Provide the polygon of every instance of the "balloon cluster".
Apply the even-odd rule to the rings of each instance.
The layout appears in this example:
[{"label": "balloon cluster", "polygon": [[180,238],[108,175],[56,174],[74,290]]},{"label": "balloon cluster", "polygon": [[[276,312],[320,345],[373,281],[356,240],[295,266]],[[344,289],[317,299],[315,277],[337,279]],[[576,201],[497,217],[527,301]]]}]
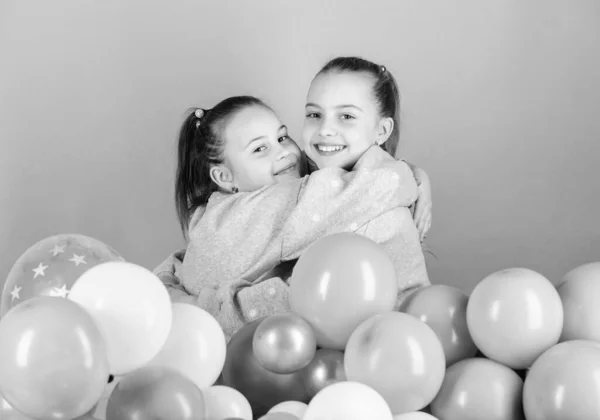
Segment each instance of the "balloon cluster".
[{"label": "balloon cluster", "polygon": [[254,412],[261,415],[276,404],[296,404],[291,420],[344,419],[416,420],[421,419],[457,420],[482,419],[498,420],[585,419],[600,418],[600,384],[596,380],[600,372],[600,306],[595,303],[600,294],[600,263],[587,264],[571,271],[557,287],[542,275],[530,269],[514,268],[498,271],[484,278],[469,295],[456,288],[444,285],[433,285],[416,291],[394,312],[397,289],[395,276],[384,251],[374,243],[359,235],[337,234],[316,241],[299,259],[290,282],[290,302],[293,313],[273,315],[250,323],[235,334],[228,346],[223,378],[225,384],[239,390],[248,400]]},{"label": "balloon cluster", "polygon": [[98,241],[78,235],[61,235],[45,239],[28,250],[14,265],[3,291],[0,324],[0,418],[19,420],[73,419],[146,420],[323,420],[473,420],[600,419],[600,307],[594,298],[600,295],[600,263],[585,264],[569,272],[557,287],[538,272],[519,267],[494,272],[479,282],[470,295],[450,286],[434,285],[415,291],[397,308],[399,292],[394,266],[383,248],[363,236],[343,233],[324,237],[310,246],[297,262],[290,283],[290,313],[279,313],[248,323],[226,343],[223,331],[213,316],[194,305],[172,302],[160,280],[145,268],[124,261],[115,251]]}]

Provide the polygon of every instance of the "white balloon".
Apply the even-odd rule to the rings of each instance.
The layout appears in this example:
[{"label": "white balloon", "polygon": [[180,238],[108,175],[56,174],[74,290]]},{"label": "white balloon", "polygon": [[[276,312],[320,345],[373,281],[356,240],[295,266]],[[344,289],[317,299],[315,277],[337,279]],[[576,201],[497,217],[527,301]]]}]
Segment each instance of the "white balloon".
[{"label": "white balloon", "polygon": [[226,350],[226,338],[220,325],[212,315],[197,306],[185,303],[174,303],[172,307],[173,316],[171,329],[166,342],[159,353],[148,365],[171,367],[190,379],[201,389],[213,385],[221,373],[225,362]]},{"label": "white balloon", "polygon": [[305,403],[297,401],[286,401],[278,404],[271,408],[267,413],[274,413],[278,412],[283,413],[288,413],[296,416],[301,419],[304,415],[308,407]]},{"label": "white balloon", "polygon": [[206,411],[206,420],[223,420],[231,418],[246,420],[253,420],[252,410],[250,404],[244,395],[235,389],[227,386],[220,385],[216,385],[202,390]]},{"label": "white balloon", "polygon": [[427,413],[421,412],[412,412],[408,413],[400,414],[394,416],[392,420],[438,420],[437,418]]},{"label": "white balloon", "polygon": [[158,277],[144,267],[129,262],[108,262],[92,267],[76,280],[69,294],[69,299],[83,306],[93,317],[103,334],[107,345],[110,372],[114,375],[121,375],[132,371],[145,365],[157,355],[166,341],[171,327],[172,315],[171,301],[167,290]]},{"label": "white balloon", "polygon": [[310,402],[302,420],[378,420],[393,420],[391,410],[383,397],[370,387],[361,383],[349,381],[345,381],[330,385],[321,390]]}]

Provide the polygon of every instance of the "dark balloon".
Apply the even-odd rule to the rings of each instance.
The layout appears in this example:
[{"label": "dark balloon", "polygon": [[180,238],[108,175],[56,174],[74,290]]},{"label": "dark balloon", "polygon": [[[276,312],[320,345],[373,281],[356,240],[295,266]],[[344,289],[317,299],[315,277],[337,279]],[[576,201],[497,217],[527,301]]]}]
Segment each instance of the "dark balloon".
[{"label": "dark balloon", "polygon": [[279,403],[291,400],[303,402],[309,402],[309,396],[303,384],[300,372],[285,374],[278,374],[263,368],[253,354],[253,339],[256,329],[265,318],[261,318],[248,324],[238,331],[231,339],[227,348],[225,364],[223,370],[223,380],[224,384],[238,390],[248,399],[254,414],[257,418],[267,413],[269,409]]},{"label": "dark balloon", "polygon": [[307,367],[301,371],[304,384],[311,398],[325,387],[334,383],[347,380],[344,367],[344,353],[338,350],[328,349],[318,349],[313,359]]},{"label": "dark balloon", "polygon": [[106,418],[112,420],[205,420],[205,407],[203,395],[199,388],[189,379],[173,369],[159,366],[146,366],[124,376],[115,388],[109,397],[106,414]]}]

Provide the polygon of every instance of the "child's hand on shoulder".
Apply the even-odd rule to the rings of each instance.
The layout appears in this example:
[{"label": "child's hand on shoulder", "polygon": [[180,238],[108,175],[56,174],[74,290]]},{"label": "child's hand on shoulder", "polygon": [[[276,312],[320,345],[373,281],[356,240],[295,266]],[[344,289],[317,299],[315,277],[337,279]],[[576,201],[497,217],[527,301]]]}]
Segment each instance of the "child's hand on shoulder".
[{"label": "child's hand on shoulder", "polygon": [[414,175],[417,182],[419,194],[417,200],[413,206],[413,217],[420,236],[421,243],[424,241],[431,226],[432,220],[432,194],[431,183],[429,177],[425,171],[419,168],[413,168]]}]

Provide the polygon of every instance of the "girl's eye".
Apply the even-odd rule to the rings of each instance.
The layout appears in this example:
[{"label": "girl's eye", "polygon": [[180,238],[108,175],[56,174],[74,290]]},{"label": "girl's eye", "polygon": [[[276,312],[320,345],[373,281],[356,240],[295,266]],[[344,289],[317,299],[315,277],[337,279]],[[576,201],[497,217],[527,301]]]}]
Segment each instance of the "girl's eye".
[{"label": "girl's eye", "polygon": [[280,139],[278,139],[280,143],[282,142],[290,139],[289,135],[285,134],[287,135],[284,135],[280,137],[278,138]]},{"label": "girl's eye", "polygon": [[318,118],[319,116],[319,114],[317,113],[309,113],[305,116],[308,118]]},{"label": "girl's eye", "polygon": [[341,117],[343,120],[347,120],[354,119],[354,116],[349,114],[342,114]]},{"label": "girl's eye", "polygon": [[266,146],[261,146],[257,147],[257,148],[253,150],[253,153],[259,153],[265,150],[266,150]]}]

